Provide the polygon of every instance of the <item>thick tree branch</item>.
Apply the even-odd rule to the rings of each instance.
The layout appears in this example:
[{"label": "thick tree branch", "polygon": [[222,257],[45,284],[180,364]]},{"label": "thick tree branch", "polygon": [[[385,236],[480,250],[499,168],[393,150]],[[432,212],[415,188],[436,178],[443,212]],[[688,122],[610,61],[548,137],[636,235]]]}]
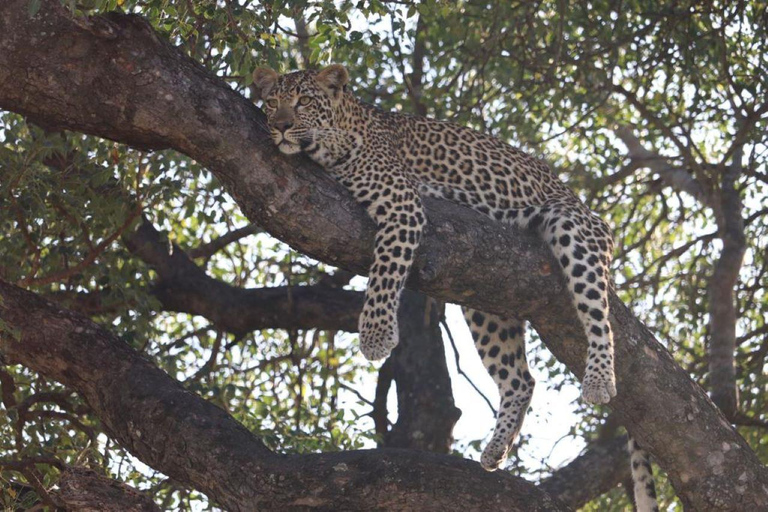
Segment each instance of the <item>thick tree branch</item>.
[{"label": "thick tree branch", "polygon": [[362,292],[343,290],[323,285],[307,286],[285,286],[264,288],[242,289],[210,277],[177,246],[173,245],[147,221],[143,221],[136,230],[124,236],[123,240],[129,250],[155,269],[159,279],[151,291],[160,301],[164,309],[204,316],[219,328],[235,334],[244,334],[254,330],[270,328],[340,330],[353,332],[357,330],[357,320],[362,306],[363,296]]},{"label": "thick tree branch", "polygon": [[90,469],[79,467],[70,467],[64,471],[58,485],[59,489],[55,493],[56,497],[68,510],[110,512],[160,512],[160,508],[149,497],[129,486],[101,475]]},{"label": "thick tree branch", "polygon": [[[348,282],[347,273],[342,271],[339,276],[325,276],[317,286],[289,286],[266,288],[241,289],[212,278],[191,259],[209,258],[227,245],[244,237],[259,232],[255,225],[250,225],[237,229],[188,251],[184,251],[156,230],[148,220],[143,219],[138,228],[124,232],[121,237],[127,248],[156,271],[160,280],[149,290],[161,303],[164,310],[202,315],[221,329],[239,335],[261,329],[274,328],[313,329],[355,331],[363,299],[363,293],[335,289]],[[106,313],[127,304],[110,297],[109,289],[95,292],[54,292],[47,297],[59,300],[84,314]],[[46,165],[61,172],[72,172],[76,153],[54,153],[46,158]],[[140,205],[115,181],[101,187],[97,193],[115,193],[136,212]],[[87,179],[87,169],[76,167],[77,173]]]},{"label": "thick tree branch", "polygon": [[201,491],[229,511],[284,510],[294,507],[345,510],[389,509],[448,510],[480,510],[494,508],[502,502],[512,510],[566,510],[533,485],[504,473],[487,473],[476,463],[448,456],[399,450],[374,450],[284,457],[273,453],[224,411],[188,391],[109,332],[84,317],[65,310],[13,285],[0,282],[0,319],[19,330],[20,337],[0,333],[0,352],[7,362],[20,363],[77,390],[100,418],[108,434],[146,463],[174,479]]},{"label": "thick tree branch", "polygon": [[[74,23],[55,0],[49,0],[35,17],[29,18],[26,0],[0,3],[0,106],[44,123],[147,147],[173,147],[206,165],[234,197],[250,221],[311,257],[362,273],[369,264],[375,226],[342,187],[303,158],[288,159],[279,155],[262,129],[264,117],[252,104],[160,39],[140,18],[115,15],[80,24]],[[676,365],[669,354],[612,293],[610,300],[616,343],[616,366],[619,394],[610,404],[623,424],[633,424],[633,433],[668,473],[683,503],[696,510],[758,509],[768,507],[768,471],[698,386]],[[427,201],[429,225],[408,286],[444,300],[466,304],[488,312],[528,317],[550,350],[578,376],[582,375],[586,351],[582,333],[555,262],[542,241],[445,202]]]},{"label": "thick tree branch", "polygon": [[629,460],[627,449],[627,437],[624,436],[603,441],[599,441],[589,446],[586,451],[564,467],[554,472],[552,476],[541,483],[539,487],[574,509],[578,509],[588,502],[602,495],[626,480],[631,480]]}]

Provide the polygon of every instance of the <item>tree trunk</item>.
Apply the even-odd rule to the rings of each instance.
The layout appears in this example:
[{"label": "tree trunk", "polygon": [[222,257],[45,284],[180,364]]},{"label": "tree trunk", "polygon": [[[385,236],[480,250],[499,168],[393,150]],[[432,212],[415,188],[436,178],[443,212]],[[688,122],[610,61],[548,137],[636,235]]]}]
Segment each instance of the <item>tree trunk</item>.
[{"label": "tree trunk", "polygon": [[722,218],[719,223],[719,235],[723,243],[722,251],[709,280],[708,293],[708,307],[710,316],[709,329],[709,382],[712,399],[729,419],[735,418],[739,410],[739,403],[735,362],[737,314],[735,296],[735,291],[746,248],[741,200],[736,184],[742,170],[741,165],[742,151],[738,150],[734,156],[734,163],[723,172],[720,194]]},{"label": "tree trunk", "polygon": [[453,440],[453,429],[461,414],[454,404],[450,378],[447,367],[440,326],[442,310],[436,301],[424,295],[406,290],[403,295],[399,315],[400,341],[387,362],[390,375],[396,384],[398,403],[398,417],[394,426],[383,434],[383,446],[431,451],[439,453],[449,453]]}]

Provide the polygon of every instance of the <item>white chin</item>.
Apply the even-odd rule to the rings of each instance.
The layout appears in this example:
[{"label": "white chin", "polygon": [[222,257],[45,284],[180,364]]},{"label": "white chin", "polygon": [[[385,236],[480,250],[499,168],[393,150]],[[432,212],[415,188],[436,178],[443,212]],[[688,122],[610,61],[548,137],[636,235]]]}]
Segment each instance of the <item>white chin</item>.
[{"label": "white chin", "polygon": [[281,153],[288,155],[292,155],[301,152],[301,147],[297,144],[286,143],[282,143],[278,147]]}]

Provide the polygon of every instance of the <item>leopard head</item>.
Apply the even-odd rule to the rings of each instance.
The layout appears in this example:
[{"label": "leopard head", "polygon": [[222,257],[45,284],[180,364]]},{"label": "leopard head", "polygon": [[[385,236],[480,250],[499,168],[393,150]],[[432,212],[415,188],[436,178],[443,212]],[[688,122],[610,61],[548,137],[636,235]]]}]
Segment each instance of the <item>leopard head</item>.
[{"label": "leopard head", "polygon": [[300,141],[310,128],[330,127],[334,125],[336,109],[340,102],[349,79],[346,69],[342,65],[334,64],[319,71],[301,71],[278,75],[273,69],[259,68],[253,72],[253,89],[257,98],[263,100],[263,108],[267,116],[268,124],[273,141],[283,154],[294,154],[301,151]]}]

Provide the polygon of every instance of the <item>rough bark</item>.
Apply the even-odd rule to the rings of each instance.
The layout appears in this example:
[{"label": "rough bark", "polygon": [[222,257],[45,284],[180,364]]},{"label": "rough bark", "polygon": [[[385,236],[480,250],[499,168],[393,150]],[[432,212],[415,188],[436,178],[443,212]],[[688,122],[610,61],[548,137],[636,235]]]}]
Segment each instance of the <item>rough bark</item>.
[{"label": "rough bark", "polygon": [[[422,450],[440,453],[449,453],[453,440],[453,429],[461,414],[460,410],[455,407],[442,339],[440,325],[442,313],[436,301],[418,293],[406,291],[403,296],[399,314],[400,344],[395,349],[382,370],[377,388],[374,414],[377,421],[377,430],[383,435],[382,446]],[[381,417],[386,418],[386,396],[393,380],[396,384],[398,411],[398,418],[392,428],[386,430],[386,423]]]},{"label": "rough bark", "polygon": [[129,250],[157,271],[158,279],[151,291],[159,300],[165,310],[201,315],[209,320],[219,328],[238,335],[265,328],[342,330],[352,332],[357,331],[357,320],[362,306],[363,296],[362,292],[343,290],[324,285],[306,286],[287,286],[247,289],[238,288],[210,277],[177,246],[173,245],[148,222],[144,220],[136,230],[124,236],[123,240]]},{"label": "rough bark", "polygon": [[101,475],[90,469],[78,467],[72,467],[65,470],[58,483],[58,489],[55,493],[57,500],[69,510],[75,510],[79,512],[160,512],[160,508],[149,497],[129,486]]},{"label": "rough bark", "polygon": [[476,462],[422,452],[386,449],[323,454],[284,456],[273,453],[224,411],[192,393],[103,328],[84,317],[63,309],[15,286],[0,282],[0,319],[17,329],[18,335],[0,334],[0,352],[7,362],[22,364],[79,391],[113,438],[145,463],[173,478],[205,493],[228,511],[305,509],[344,510],[489,510],[503,503],[506,510],[533,511],[568,510],[531,484],[504,473],[486,473]]},{"label": "rough bark", "polygon": [[[229,191],[251,221],[298,250],[327,263],[363,273],[369,264],[375,226],[343,188],[303,158],[284,158],[277,153],[260,127],[265,117],[251,103],[157,37],[139,17],[113,15],[75,22],[60,7],[58,1],[48,0],[36,16],[29,18],[26,0],[0,3],[0,107],[23,114],[40,123],[83,132],[145,147],[169,147],[185,153],[207,166]],[[669,354],[613,294],[609,297],[616,342],[616,368],[619,393],[610,406],[668,473],[684,505],[699,510],[742,510],[768,507],[768,471],[703,392],[674,362]],[[446,301],[459,302],[487,312],[528,317],[554,355],[580,378],[585,358],[585,341],[553,257],[540,240],[444,202],[426,201],[429,224],[408,286]]]},{"label": "rough bark", "polygon": [[627,450],[627,436],[592,443],[584,453],[565,466],[559,469],[549,478],[543,481],[538,487],[562,501],[573,509],[577,509],[612,489],[621,483],[631,479],[630,462]]}]

